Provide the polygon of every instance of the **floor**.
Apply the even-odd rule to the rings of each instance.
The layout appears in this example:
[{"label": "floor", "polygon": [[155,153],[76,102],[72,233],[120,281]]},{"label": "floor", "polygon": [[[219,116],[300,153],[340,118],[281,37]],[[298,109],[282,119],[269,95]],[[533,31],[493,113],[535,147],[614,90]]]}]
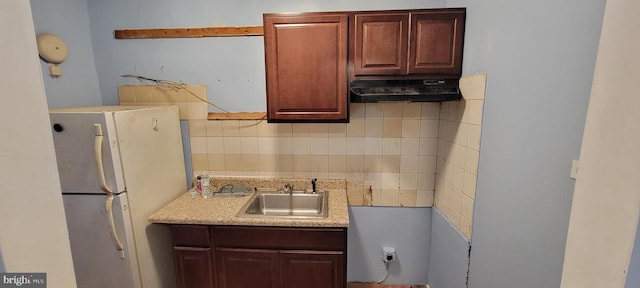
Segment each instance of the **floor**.
[{"label": "floor", "polygon": [[386,284],[366,283],[361,283],[351,282],[353,283],[348,283],[348,288],[424,288],[428,286],[422,285],[394,285]]}]

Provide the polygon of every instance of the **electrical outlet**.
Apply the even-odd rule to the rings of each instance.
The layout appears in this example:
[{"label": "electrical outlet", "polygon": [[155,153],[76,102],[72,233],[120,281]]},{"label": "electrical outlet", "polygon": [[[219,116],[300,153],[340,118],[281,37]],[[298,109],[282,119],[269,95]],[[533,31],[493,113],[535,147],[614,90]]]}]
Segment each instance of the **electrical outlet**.
[{"label": "electrical outlet", "polygon": [[579,164],[580,166],[579,160],[572,160],[572,164],[570,172],[570,178],[576,180],[577,178],[578,171],[579,169]]},{"label": "electrical outlet", "polygon": [[383,251],[382,260],[387,263],[391,262],[395,262],[397,257],[396,252],[394,247],[383,247],[382,249]]}]

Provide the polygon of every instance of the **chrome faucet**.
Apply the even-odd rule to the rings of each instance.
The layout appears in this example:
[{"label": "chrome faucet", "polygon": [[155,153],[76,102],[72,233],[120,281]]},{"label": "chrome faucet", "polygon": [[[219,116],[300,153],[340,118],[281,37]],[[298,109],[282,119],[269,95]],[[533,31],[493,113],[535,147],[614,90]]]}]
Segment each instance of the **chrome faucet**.
[{"label": "chrome faucet", "polygon": [[285,194],[286,193],[287,193],[291,195],[293,192],[293,188],[291,184],[287,182],[286,184],[285,182],[283,189]]}]

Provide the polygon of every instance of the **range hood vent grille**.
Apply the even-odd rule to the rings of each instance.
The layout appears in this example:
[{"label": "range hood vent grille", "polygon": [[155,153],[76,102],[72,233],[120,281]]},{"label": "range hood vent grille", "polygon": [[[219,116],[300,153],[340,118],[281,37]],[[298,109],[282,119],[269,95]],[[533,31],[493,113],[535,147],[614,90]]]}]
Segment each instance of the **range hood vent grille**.
[{"label": "range hood vent grille", "polygon": [[427,80],[355,80],[350,83],[350,98],[352,103],[396,102],[430,102],[453,101],[460,100],[461,96],[458,86],[458,79],[452,79],[434,80],[431,79]]}]

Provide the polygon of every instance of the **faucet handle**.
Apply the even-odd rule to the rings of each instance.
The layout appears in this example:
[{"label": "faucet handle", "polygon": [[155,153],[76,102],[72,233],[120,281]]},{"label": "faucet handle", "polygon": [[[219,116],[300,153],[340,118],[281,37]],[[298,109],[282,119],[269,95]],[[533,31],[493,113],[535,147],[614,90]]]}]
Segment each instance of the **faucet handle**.
[{"label": "faucet handle", "polygon": [[290,193],[293,189],[290,183],[289,184],[288,182],[284,184],[283,189],[286,193]]},{"label": "faucet handle", "polygon": [[312,193],[317,193],[317,178],[313,178],[311,181],[312,189]]}]

